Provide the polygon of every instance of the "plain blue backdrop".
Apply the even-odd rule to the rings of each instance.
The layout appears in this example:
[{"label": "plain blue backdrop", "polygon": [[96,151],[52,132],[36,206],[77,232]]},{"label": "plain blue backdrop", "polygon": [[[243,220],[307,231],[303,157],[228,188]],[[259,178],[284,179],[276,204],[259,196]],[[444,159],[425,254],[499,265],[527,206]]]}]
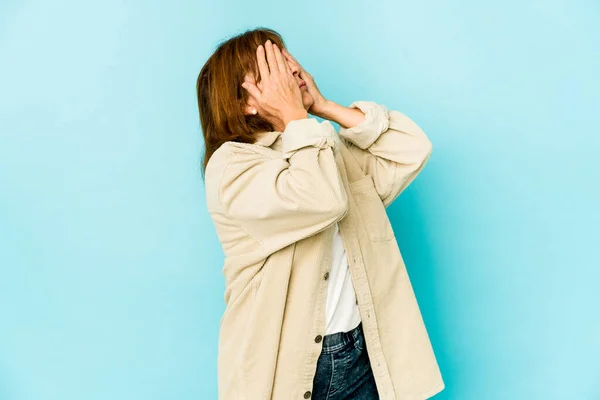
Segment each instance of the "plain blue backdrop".
[{"label": "plain blue backdrop", "polygon": [[266,1],[4,1],[0,10],[0,400],[180,400],[215,399],[218,326],[223,309],[222,251],[206,209],[200,169],[202,141],[195,96],[195,81],[200,69],[219,41],[249,28],[264,26],[280,31],[293,55],[312,73],[325,96],[346,106],[356,100],[372,100],[408,114],[430,135],[434,148],[432,159],[420,176],[388,210],[447,386],[435,399],[488,400],[600,399],[600,211],[600,128],[600,3],[589,0],[483,2],[472,0],[282,2]]}]

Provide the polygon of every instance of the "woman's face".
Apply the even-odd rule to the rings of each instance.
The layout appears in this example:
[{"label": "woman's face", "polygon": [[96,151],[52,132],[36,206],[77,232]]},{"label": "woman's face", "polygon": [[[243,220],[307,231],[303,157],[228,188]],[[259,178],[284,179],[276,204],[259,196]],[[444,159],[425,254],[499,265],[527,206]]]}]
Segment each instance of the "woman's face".
[{"label": "woman's face", "polygon": [[[302,99],[304,107],[307,111],[312,105],[314,100],[308,91],[306,85],[301,87]],[[297,82],[298,86],[300,86],[300,84],[303,80],[300,76],[298,67],[291,63],[286,60]],[[252,95],[249,95],[248,104],[253,107],[256,108],[260,111],[260,107],[255,99]],[[254,83],[256,82],[252,73],[247,73],[245,80]],[[262,82],[259,82],[257,85],[262,92]]]}]

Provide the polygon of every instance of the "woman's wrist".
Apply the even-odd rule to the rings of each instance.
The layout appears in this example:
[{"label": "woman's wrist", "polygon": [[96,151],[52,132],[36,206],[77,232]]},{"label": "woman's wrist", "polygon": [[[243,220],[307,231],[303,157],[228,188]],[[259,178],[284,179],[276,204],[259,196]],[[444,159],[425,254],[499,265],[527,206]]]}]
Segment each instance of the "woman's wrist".
[{"label": "woman's wrist", "polygon": [[309,110],[310,113],[318,117],[325,119],[329,119],[328,117],[331,113],[332,106],[334,105],[334,102],[327,100],[323,100],[312,104]]},{"label": "woman's wrist", "polygon": [[329,120],[334,122],[345,128],[353,127],[361,123],[365,119],[365,115],[359,108],[351,108],[343,106],[330,100],[326,100],[323,104],[320,104],[317,110],[318,114],[314,114],[321,118]]}]

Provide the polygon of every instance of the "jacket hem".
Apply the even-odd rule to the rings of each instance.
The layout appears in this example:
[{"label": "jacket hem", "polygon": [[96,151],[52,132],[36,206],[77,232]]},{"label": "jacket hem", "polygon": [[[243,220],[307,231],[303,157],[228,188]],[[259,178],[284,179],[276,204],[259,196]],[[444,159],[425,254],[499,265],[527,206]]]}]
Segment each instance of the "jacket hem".
[{"label": "jacket hem", "polygon": [[439,383],[439,384],[428,391],[422,393],[423,399],[428,399],[439,393],[444,390],[445,386],[445,383],[443,382]]}]

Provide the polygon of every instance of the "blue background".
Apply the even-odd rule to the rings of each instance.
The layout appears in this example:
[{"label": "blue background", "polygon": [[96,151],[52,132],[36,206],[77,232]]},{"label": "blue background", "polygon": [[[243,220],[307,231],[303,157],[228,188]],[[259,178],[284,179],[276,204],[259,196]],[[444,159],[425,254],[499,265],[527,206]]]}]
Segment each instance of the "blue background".
[{"label": "blue background", "polygon": [[374,1],[295,2],[117,1],[2,1],[0,13],[0,400],[82,400],[215,399],[218,325],[224,307],[221,248],[205,206],[200,167],[202,143],[195,98],[195,77],[217,42],[250,27],[267,26],[280,31],[292,53],[314,77],[325,96],[344,105],[356,100],[373,100],[411,116],[429,135],[435,147],[429,165],[407,191],[388,209],[447,387],[436,399],[600,399],[600,256],[600,201],[598,155],[600,151],[600,4],[595,1]]}]

